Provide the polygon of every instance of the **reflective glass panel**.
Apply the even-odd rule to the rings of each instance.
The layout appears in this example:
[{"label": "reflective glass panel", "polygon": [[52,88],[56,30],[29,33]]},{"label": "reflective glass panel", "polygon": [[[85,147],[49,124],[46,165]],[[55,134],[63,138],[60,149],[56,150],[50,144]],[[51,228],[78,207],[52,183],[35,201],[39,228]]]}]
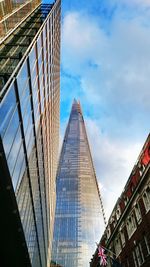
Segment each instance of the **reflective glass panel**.
[{"label": "reflective glass panel", "polygon": [[18,89],[20,97],[22,96],[22,93],[25,87],[25,85],[28,79],[28,75],[27,62],[25,62],[22,68],[21,69],[21,70],[18,75],[17,78]]},{"label": "reflective glass panel", "polygon": [[[23,161],[25,160],[24,156],[23,145],[21,145],[20,148],[19,152],[17,156],[17,158],[13,172],[12,178],[14,189],[15,190],[17,185],[19,181],[18,181],[21,174],[21,171],[23,171]],[[25,170],[25,163],[24,165],[24,172]]]},{"label": "reflective glass panel", "polygon": [[18,154],[22,139],[21,137],[20,126],[16,134],[11,148],[7,161],[9,168],[11,176],[12,175],[14,167],[16,162],[16,158],[18,157]]},{"label": "reflective glass panel", "polygon": [[6,130],[13,114],[14,109],[16,106],[16,101],[14,85],[13,83],[8,90],[8,92],[4,98],[0,108],[0,133],[2,136],[3,137]]},{"label": "reflective glass panel", "polygon": [[3,139],[3,143],[6,156],[7,157],[9,153],[15,137],[16,135],[17,130],[19,125],[19,120],[17,107],[16,109],[11,120],[6,132],[4,137]]}]

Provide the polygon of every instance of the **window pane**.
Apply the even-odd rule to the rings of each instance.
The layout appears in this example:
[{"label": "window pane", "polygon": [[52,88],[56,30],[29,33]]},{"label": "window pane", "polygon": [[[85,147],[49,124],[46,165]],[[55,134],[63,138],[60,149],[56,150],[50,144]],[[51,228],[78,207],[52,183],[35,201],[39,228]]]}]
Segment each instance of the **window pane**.
[{"label": "window pane", "polygon": [[14,188],[15,191],[16,187],[16,186],[18,182],[19,177],[22,167],[24,159],[24,154],[23,145],[21,145],[18,155],[17,159],[13,173],[12,180]]},{"label": "window pane", "polygon": [[36,58],[36,55],[35,46],[30,53],[29,57],[30,65],[30,66],[31,71],[34,67]]},{"label": "window pane", "polygon": [[42,44],[41,39],[41,35],[40,35],[37,41],[38,55],[39,56],[41,52]]},{"label": "window pane", "polygon": [[36,82],[37,76],[37,67],[35,64],[34,69],[31,69],[31,76],[32,88]]},{"label": "window pane", "polygon": [[6,158],[7,157],[9,153],[14,139],[16,135],[17,130],[19,125],[19,120],[17,108],[16,110],[11,121],[6,133],[3,140],[4,148],[6,154]]},{"label": "window pane", "polygon": [[15,95],[14,84],[12,84],[10,88],[8,93],[4,99],[4,101],[2,103],[0,110],[0,123],[1,121],[0,128],[0,132],[2,136],[3,137],[7,127],[8,127],[8,124],[12,116],[14,109],[16,105],[16,99]]},{"label": "window pane", "polygon": [[25,109],[25,112],[23,117],[23,121],[24,131],[26,135],[27,128],[30,123],[30,127],[32,124],[32,117],[31,110],[30,99],[29,97],[27,105]]},{"label": "window pane", "polygon": [[17,77],[17,81],[19,94],[21,97],[22,93],[22,92],[24,88],[28,78],[28,77],[27,63],[26,61],[22,68],[20,72]]},{"label": "window pane", "polygon": [[21,135],[20,128],[19,128],[14,140],[13,144],[11,148],[11,152],[10,150],[9,156],[7,161],[8,165],[11,175],[12,175],[13,171],[16,161],[19,151],[19,150],[21,143]]},{"label": "window pane", "polygon": [[30,96],[29,89],[29,85],[28,83],[24,91],[20,100],[21,109],[22,113],[22,117],[24,113],[27,105],[27,103],[28,101],[30,105]]}]

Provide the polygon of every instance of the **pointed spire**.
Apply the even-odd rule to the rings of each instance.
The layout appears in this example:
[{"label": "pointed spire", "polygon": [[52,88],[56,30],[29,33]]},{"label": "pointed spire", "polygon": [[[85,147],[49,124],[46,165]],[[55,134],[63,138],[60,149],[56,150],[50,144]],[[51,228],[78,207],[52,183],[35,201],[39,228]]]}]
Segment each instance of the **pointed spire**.
[{"label": "pointed spire", "polygon": [[73,104],[77,104],[78,103],[76,99],[74,97]]},{"label": "pointed spire", "polygon": [[72,106],[72,111],[76,111],[75,110],[78,112],[82,113],[80,103],[80,101],[78,101],[74,98]]}]

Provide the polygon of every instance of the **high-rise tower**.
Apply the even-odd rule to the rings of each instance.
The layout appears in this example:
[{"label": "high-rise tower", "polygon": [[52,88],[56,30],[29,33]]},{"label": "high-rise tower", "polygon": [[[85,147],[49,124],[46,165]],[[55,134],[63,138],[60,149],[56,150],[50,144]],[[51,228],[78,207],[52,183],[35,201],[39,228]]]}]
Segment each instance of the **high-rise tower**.
[{"label": "high-rise tower", "polygon": [[5,0],[0,2],[0,15],[2,19],[0,26],[1,33],[0,48],[0,156],[0,243],[1,247],[0,260],[2,267],[44,267],[49,266],[52,241],[56,193],[55,184],[58,154],[59,128],[59,124],[60,64],[60,0],[56,0],[53,4],[40,4],[40,1],[13,1]]},{"label": "high-rise tower", "polygon": [[8,34],[9,34],[14,31],[14,28],[18,26],[22,23],[22,21],[26,19],[30,14],[33,10],[34,11],[41,2],[40,0],[20,0],[22,1],[14,0],[1,0],[0,3],[0,42],[6,38]]},{"label": "high-rise tower", "polygon": [[100,199],[98,187],[87,137],[84,121],[80,105],[76,100],[74,100],[68,125],[66,130],[59,162],[59,165],[57,175],[57,195],[53,242],[52,257],[53,262],[64,267],[88,267],[91,258],[93,247],[97,248],[95,242],[98,242],[98,234],[100,234]]}]

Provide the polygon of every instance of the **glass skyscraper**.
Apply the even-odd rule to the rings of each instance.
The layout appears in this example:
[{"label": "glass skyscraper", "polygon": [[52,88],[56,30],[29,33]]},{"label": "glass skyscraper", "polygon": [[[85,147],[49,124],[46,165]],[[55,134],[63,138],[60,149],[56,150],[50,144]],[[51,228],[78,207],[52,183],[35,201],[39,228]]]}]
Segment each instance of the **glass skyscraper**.
[{"label": "glass skyscraper", "polygon": [[53,230],[56,194],[55,185],[56,173],[58,157],[59,135],[59,105],[60,81],[60,0],[55,1],[53,4],[40,4],[40,1],[0,1],[0,14],[1,18],[0,31],[1,36],[0,43],[0,151],[0,211],[1,215],[0,226],[0,243],[2,247],[0,258],[3,267],[44,267],[49,266],[50,262]]},{"label": "glass skyscraper", "polygon": [[18,26],[23,20],[27,18],[27,16],[42,2],[39,0],[19,0],[21,1],[15,0],[1,0],[0,3],[0,41],[2,41],[6,36],[12,32],[13,32],[14,28]]},{"label": "glass skyscraper", "polygon": [[80,103],[74,100],[69,120],[64,139],[58,167],[56,187],[57,195],[53,242],[52,255],[53,264],[64,267],[88,267],[93,252],[96,247],[96,242],[98,242],[100,234],[100,219],[101,213],[100,198],[97,181],[94,169],[83,117],[81,110]]}]

